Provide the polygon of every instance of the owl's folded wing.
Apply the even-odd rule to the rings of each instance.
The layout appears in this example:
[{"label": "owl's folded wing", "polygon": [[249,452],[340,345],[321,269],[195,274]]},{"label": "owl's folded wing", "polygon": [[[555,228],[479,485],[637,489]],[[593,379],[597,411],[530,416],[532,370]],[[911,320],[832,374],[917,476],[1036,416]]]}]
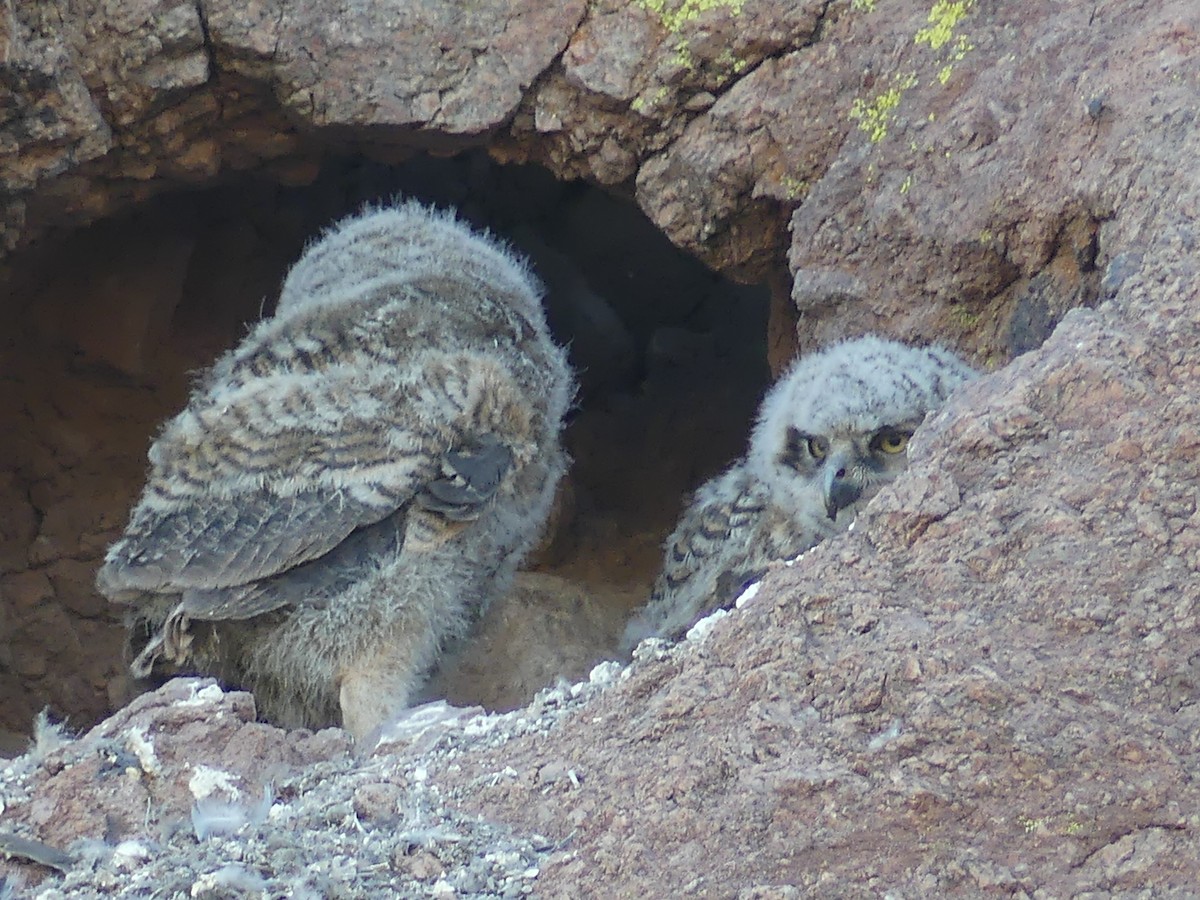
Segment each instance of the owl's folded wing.
[{"label": "owl's folded wing", "polygon": [[321,607],[363,578],[378,561],[396,553],[404,541],[406,511],[402,509],[378,522],[356,529],[324,555],[284,570],[276,575],[245,584],[222,588],[190,588],[183,590],[179,611],[192,619],[207,620],[238,620],[251,618],[288,605],[303,605],[307,607]]},{"label": "owl's folded wing", "polygon": [[279,574],[328,553],[354,531],[387,517],[395,509],[381,509],[350,499],[329,488],[313,488],[283,497],[266,486],[221,497],[201,496],[175,508],[160,511],[140,509],[122,539],[114,545],[98,575],[97,585],[101,592],[116,602],[130,602],[144,593],[178,593],[188,589],[214,589],[244,585]]},{"label": "owl's folded wing", "polygon": [[420,421],[401,392],[380,398],[378,386],[334,382],[328,372],[301,377],[291,374],[263,378],[240,394],[198,398],[166,427],[149,454],[153,469],[124,536],[112,547],[96,581],[101,592],[116,602],[133,602],[144,593],[168,593],[247,586],[325,556],[355,532],[392,516],[420,496],[455,520],[469,520],[495,491],[511,460],[506,447],[491,435],[460,434],[459,423]]},{"label": "owl's folded wing", "polygon": [[[667,542],[663,568],[656,593],[669,594],[700,575],[713,583],[707,589],[714,590],[721,571],[713,570],[708,578],[704,570],[714,569],[730,556],[730,540],[734,534],[744,531],[763,510],[762,501],[745,494],[739,494],[727,499],[715,496],[707,497],[701,492],[694,503],[686,512]],[[726,598],[717,598],[718,606]]]}]

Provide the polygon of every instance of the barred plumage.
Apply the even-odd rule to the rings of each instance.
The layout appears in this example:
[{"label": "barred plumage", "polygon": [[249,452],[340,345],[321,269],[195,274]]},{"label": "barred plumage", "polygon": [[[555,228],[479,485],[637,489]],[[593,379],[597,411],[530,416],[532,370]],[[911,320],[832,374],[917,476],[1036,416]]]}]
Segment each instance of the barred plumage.
[{"label": "barred plumage", "polygon": [[462,635],[491,599],[505,591],[519,561],[539,535],[565,462],[558,431],[574,390],[563,352],[548,334],[537,281],[518,257],[445,214],[412,203],[370,210],[339,223],[309,248],[285,278],[277,310],[203,376],[184,411],[167,423],[151,448],[148,481],[123,537],[111,547],[96,582],[108,599],[130,606],[134,674],[181,671],[203,672],[255,690],[263,715],[280,724],[319,727],[340,722],[361,738],[406,705],[445,645]]},{"label": "barred plumage", "polygon": [[939,347],[915,348],[871,335],[832,346],[795,362],[763,400],[746,455],[698,490],[666,543],[663,568],[647,605],[628,623],[622,648],[628,654],[643,637],[679,638],[702,616],[732,603],[745,583],[758,577],[772,561],[794,557],[827,537],[847,529],[857,510],[906,467],[906,441],[927,413],[938,408],[953,389],[977,374],[952,352]]}]

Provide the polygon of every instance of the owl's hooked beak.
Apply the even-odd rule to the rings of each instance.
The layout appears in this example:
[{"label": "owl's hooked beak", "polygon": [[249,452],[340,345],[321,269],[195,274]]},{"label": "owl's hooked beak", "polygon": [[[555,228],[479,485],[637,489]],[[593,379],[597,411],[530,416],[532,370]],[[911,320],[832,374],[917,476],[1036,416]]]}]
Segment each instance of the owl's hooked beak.
[{"label": "owl's hooked beak", "polygon": [[824,499],[826,512],[831,521],[836,521],[838,512],[858,500],[863,490],[863,479],[859,473],[855,454],[849,450],[830,455],[825,464]]}]

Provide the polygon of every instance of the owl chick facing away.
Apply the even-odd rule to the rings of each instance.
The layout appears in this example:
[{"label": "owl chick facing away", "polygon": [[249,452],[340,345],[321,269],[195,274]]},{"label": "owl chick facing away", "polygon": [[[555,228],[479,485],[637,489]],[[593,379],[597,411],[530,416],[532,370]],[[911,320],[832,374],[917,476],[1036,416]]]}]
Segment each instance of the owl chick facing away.
[{"label": "owl chick facing away", "polygon": [[871,335],[830,346],[795,362],[763,399],[746,454],[722,474],[702,485],[665,544],[664,564],[646,607],[631,619],[621,645],[626,655],[645,637],[678,639],[698,620],[718,608],[730,606],[745,583],[760,576],[770,562],[794,557],[831,535],[847,530],[858,510],[906,467],[908,440],[927,413],[938,408],[953,389],[978,374],[952,352],[936,346],[917,348]]},{"label": "owl chick facing away", "polygon": [[199,672],[254,691],[264,717],[283,726],[320,727],[340,723],[360,740],[406,706],[445,646],[461,637],[493,598],[506,592],[517,565],[540,534],[566,461],[558,434],[574,390],[564,351],[549,337],[538,283],[521,259],[452,217],[412,202],[365,211],[336,225],[308,248],[284,280],[277,310],[203,375],[183,412],[167,423],[149,451],[150,473],[124,534],[109,550],[96,582],[108,600],[128,606],[133,674]]}]

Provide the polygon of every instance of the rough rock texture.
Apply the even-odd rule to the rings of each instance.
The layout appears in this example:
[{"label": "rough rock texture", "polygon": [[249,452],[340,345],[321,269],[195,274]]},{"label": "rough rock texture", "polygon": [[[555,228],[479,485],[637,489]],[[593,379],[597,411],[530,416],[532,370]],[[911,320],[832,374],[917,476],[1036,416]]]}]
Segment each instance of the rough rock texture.
[{"label": "rough rock texture", "polygon": [[[253,698],[245,693],[224,693],[210,681],[180,679],[142,698],[76,741],[43,727],[37,748],[0,772],[6,816],[0,851],[25,865],[22,873],[3,863],[5,884],[36,884],[41,898],[112,896],[222,897],[246,896],[335,897],[408,896],[524,896],[539,873],[538,863],[555,847],[547,838],[516,836],[505,826],[445,808],[423,765],[409,766],[385,749],[367,761],[351,754],[348,736],[339,730],[288,733],[256,722]],[[443,705],[424,709],[394,729],[393,740],[417,747],[431,756],[454,755],[454,740],[462,740],[461,714]],[[496,727],[497,720],[469,719],[477,743]],[[523,730],[520,720],[499,718],[515,734]],[[43,880],[53,870],[64,877]]]},{"label": "rough rock texture", "polygon": [[716,268],[753,281],[780,275],[789,238],[795,309],[776,310],[785,323],[803,317],[802,341],[875,327],[910,336],[950,336],[995,363],[1039,344],[1067,307],[1094,302],[1102,255],[1097,229],[1115,210],[1099,160],[1120,158],[1143,99],[1170,106],[1167,93],[1181,88],[1195,14],[1184,0],[1139,6],[1036,4],[919,3],[614,0],[560,4],[327,3],[141,0],[115,11],[102,4],[39,0],[7,9],[0,86],[7,93],[0,139],[10,150],[0,167],[5,245],[22,246],[49,229],[92,220],[155,194],[253,169],[292,184],[311,182],[327,150],[354,150],[393,163],[426,148],[445,153],[483,142],[497,160],[538,162],[562,177],[583,177],[628,193],[669,237]]},{"label": "rough rock texture", "polygon": [[585,11],[583,2],[546,4],[531,0],[496,0],[469,4],[354,3],[332,6],[265,1],[246,4],[218,3],[201,5],[208,40],[220,73],[265,80],[283,106],[313,125],[415,127],[442,135],[474,135],[494,128],[512,115],[524,91],[561,51]]},{"label": "rough rock texture", "polygon": [[[1195,64],[1182,72],[1169,49],[1154,54],[1154,66],[1169,73],[1141,103],[1131,97],[1148,73],[1108,89],[1129,117],[1115,152],[1087,160],[1088,181],[1109,212],[1099,237],[1110,258],[1100,287],[1110,299],[1096,310],[1070,312],[1044,346],[963,391],[925,430],[913,451],[912,471],[868,510],[852,532],[773,572],[741,613],[715,626],[709,641],[663,661],[638,661],[628,683],[605,695],[551,743],[517,743],[453,774],[479,808],[510,810],[528,828],[574,833],[577,856],[547,871],[539,885],[547,896],[566,896],[598,882],[619,893],[654,883],[725,896],[780,896],[781,885],[840,894],[1055,896],[1188,893],[1200,879],[1197,768],[1200,745],[1200,510],[1197,506],[1200,365],[1200,186],[1192,174],[1200,146],[1184,97],[1196,88]],[[546,803],[535,772],[550,759],[573,768],[581,781]],[[482,779],[502,763],[519,774],[494,786]],[[991,196],[963,191],[966,204],[995,202]],[[1195,32],[1177,24],[1171,32],[1191,42]]]},{"label": "rough rock texture", "polygon": [[[1186,896],[1200,881],[1200,519],[1194,486],[1200,481],[1200,131],[1200,18],[1191,0],[1073,4],[1047,2],[603,3],[509,17],[511,5],[485,7],[487,22],[452,22],[393,3],[339,7],[220,3],[120,5],[42,2],[0,5],[4,239],[18,251],[47,229],[81,223],[158,192],[254,166],[296,183],[311,177],[322,147],[337,144],[386,160],[479,140],[499,159],[533,161],[625,190],[675,242],[739,277],[779,276],[786,252],[792,308],[776,303],[775,335],[793,321],[802,347],[867,327],[956,342],[998,371],[962,392],[914,441],[911,474],[882,494],[851,532],[770,573],[741,611],[713,623],[708,637],[666,654],[648,646],[612,687],[566,717],[537,722],[545,702],[495,725],[456,725],[455,737],[402,752],[383,781],[402,791],[399,773],[427,771],[444,817],[482,815],[513,830],[467,844],[531,853],[541,896],[706,894],[714,896]],[[67,841],[33,814],[70,794],[121,807],[104,783],[57,783],[27,760],[5,778],[5,825],[27,839]],[[146,853],[98,856],[95,877],[125,864],[181,873],[178,895],[225,863],[185,833],[162,840],[137,818],[128,834]],[[236,741],[205,729],[196,744],[215,767],[238,757],[251,734],[286,747],[290,739],[242,720]],[[444,28],[438,55],[418,46],[411,66],[377,35],[398,22],[413,30]],[[17,511],[2,528],[23,541],[41,530],[25,481],[0,483]],[[17,585],[26,602],[54,617],[55,582],[36,568]],[[375,771],[330,752],[329,797]],[[453,861],[435,852],[419,866],[430,894]],[[148,714],[163,742],[186,726],[168,707]],[[488,51],[505,37],[521,45],[510,70]],[[71,869],[63,888],[88,896],[88,871]],[[482,881],[461,892],[498,893],[531,885]],[[179,791],[156,801],[172,816],[192,801]],[[247,841],[253,866],[272,866],[260,844]]]},{"label": "rough rock texture", "polygon": [[[664,661],[639,660],[628,683],[602,697],[555,740],[507,745],[449,777],[470,787],[471,806],[550,834],[573,832],[578,853],[539,882],[546,896],[571,896],[586,885],[603,884],[620,893],[651,882],[726,897],[772,884],[840,894],[1067,896],[1148,889],[1158,895],[1191,890],[1200,878],[1200,785],[1200,521],[1195,488],[1199,478],[1200,278],[1194,225],[1163,222],[1160,236],[1111,306],[1069,314],[1045,347],[962,392],[922,435],[909,476],[881,495],[849,534],[768,575],[757,598],[714,628],[708,640]],[[549,760],[573,768],[582,783],[547,795],[536,774]],[[517,776],[493,785],[486,776],[504,764]]]}]

